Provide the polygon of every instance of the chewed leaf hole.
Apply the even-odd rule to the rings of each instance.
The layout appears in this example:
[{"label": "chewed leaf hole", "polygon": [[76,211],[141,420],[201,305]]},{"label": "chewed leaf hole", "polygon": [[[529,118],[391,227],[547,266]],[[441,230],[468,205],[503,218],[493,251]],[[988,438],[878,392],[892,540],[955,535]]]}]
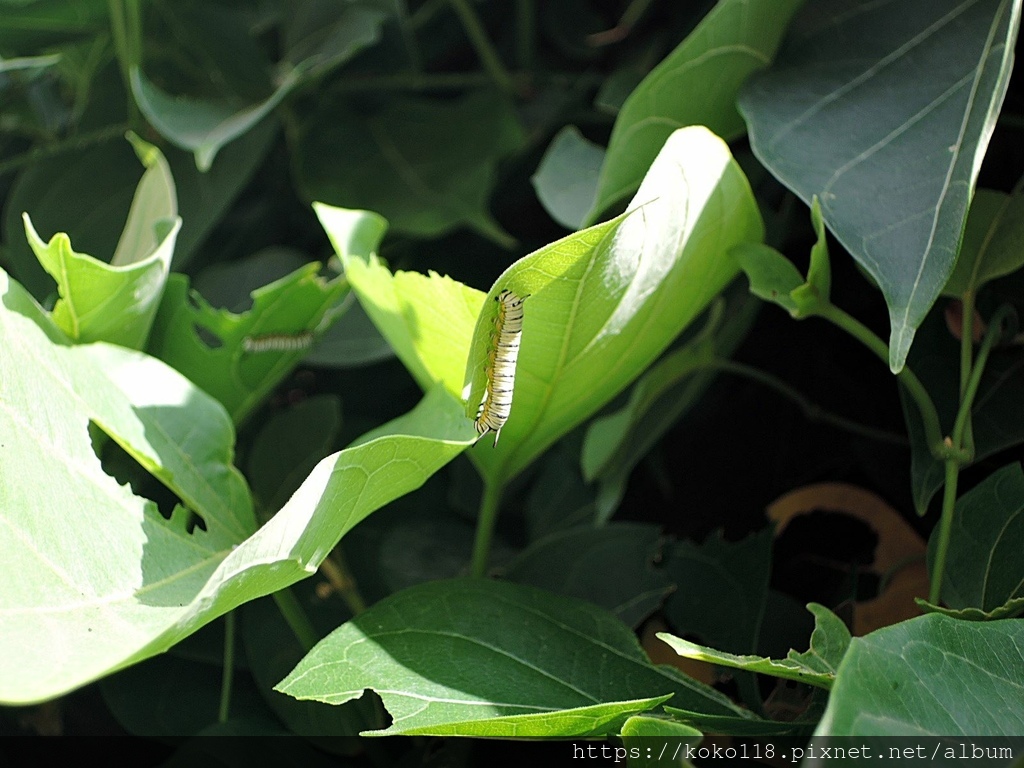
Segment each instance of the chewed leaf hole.
[{"label": "chewed leaf hole", "polygon": [[223,346],[223,341],[218,336],[208,329],[201,325],[193,322],[193,329],[197,337],[210,349],[218,349]]},{"label": "chewed leaf hole", "polygon": [[148,500],[154,503],[161,516],[166,520],[181,519],[181,525],[189,534],[196,529],[206,530],[206,524],[200,516],[189,510],[178,496],[150,474],[129,454],[103,431],[99,425],[90,420],[88,429],[92,447],[100,462],[103,471],[123,486],[127,483],[134,495]]}]

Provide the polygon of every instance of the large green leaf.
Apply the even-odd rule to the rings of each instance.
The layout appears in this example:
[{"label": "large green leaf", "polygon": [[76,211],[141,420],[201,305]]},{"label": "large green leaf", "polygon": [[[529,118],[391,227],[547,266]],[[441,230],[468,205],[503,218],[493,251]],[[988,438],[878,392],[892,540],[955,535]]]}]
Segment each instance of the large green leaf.
[{"label": "large green leaf", "polygon": [[[330,326],[336,318],[335,308],[349,287],[341,278],[327,281],[318,276],[320,264],[312,263],[253,292],[252,308],[239,314],[213,307],[196,292],[191,290],[185,275],[175,274],[169,279],[153,328],[148,351],[183,373],[224,405],[236,423],[241,423],[300,362],[316,336]],[[263,338],[277,336],[291,337],[307,341],[292,349],[253,351],[246,346]]]},{"label": "large green leaf", "polygon": [[525,138],[510,104],[492,91],[477,91],[455,101],[428,101],[420,99],[394,99],[379,113],[371,116],[336,99],[322,99],[317,110],[302,125],[293,151],[298,186],[309,199],[343,207],[371,209],[383,215],[395,230],[421,237],[437,237],[459,226],[468,226],[500,245],[508,246],[514,241],[489,214],[487,207],[499,160],[519,148]]},{"label": "large green leaf", "polygon": [[[258,532],[247,487],[232,463],[233,431],[228,416],[216,402],[163,363],[136,352],[104,344],[70,346],[23,289],[0,272],[0,345],[7,356],[0,376],[2,493],[0,545],[5,554],[0,577],[7,586],[0,594],[0,702],[25,703],[52,697],[168,648],[209,621],[247,600],[275,591],[308,576],[347,530],[375,509],[414,488],[471,442],[474,432],[466,423],[460,402],[440,390],[427,397],[416,410],[366,437],[363,442],[322,461],[283,510]],[[169,519],[104,472],[89,440],[92,426],[99,428],[183,501]],[[190,512],[201,517],[201,525],[190,528]]]},{"label": "large green leaf", "polygon": [[433,272],[426,276],[412,272],[390,272],[372,252],[378,238],[368,239],[373,232],[383,233],[383,221],[373,213],[335,208],[315,203],[315,209],[343,264],[346,277],[367,313],[422,389],[427,390],[439,382],[455,396],[460,392],[472,332],[483,301],[481,292]]},{"label": "large green leaf", "polygon": [[488,358],[492,347],[497,294],[506,288],[527,299],[512,410],[497,447],[482,440],[473,456],[493,476],[514,477],[552,443],[608,402],[660,355],[676,335],[711,302],[739,270],[727,252],[738,243],[762,238],[762,223],[746,179],[722,141],[700,126],[673,133],[651,168],[626,215],[555,242],[519,260],[497,279],[477,323],[466,372],[467,414],[474,418],[483,396]]},{"label": "large green leaf", "polygon": [[391,0],[303,0],[291,4],[284,22],[284,37],[283,42],[285,67],[299,70],[305,78],[317,77],[352,57],[361,50],[377,42],[381,35],[381,28],[388,15],[387,11],[393,12],[395,6]]},{"label": "large green leaf", "polygon": [[951,275],[974,184],[1007,87],[1019,21],[1020,0],[909,0],[900,3],[859,0],[822,0],[810,4],[794,21],[792,32],[771,69],[752,78],[741,97],[741,108],[748,121],[752,145],[759,159],[783,182],[807,202],[818,195],[828,227],[877,282],[890,308],[890,367],[901,371],[916,330]]},{"label": "large green leaf", "polygon": [[514,582],[539,587],[555,593],[590,601],[611,611],[624,623],[636,627],[656,610],[673,586],[663,570],[654,567],[655,558],[660,557],[660,528],[654,525],[623,522],[597,527],[579,527],[557,532],[536,542],[522,552],[504,568],[504,577]]},{"label": "large green leaf", "polygon": [[[240,633],[248,668],[258,684],[260,694],[292,733],[320,740],[321,746],[333,752],[358,751],[358,732],[376,726],[378,708],[375,701],[361,701],[338,707],[311,701],[300,701],[273,690],[273,686],[299,662],[306,652],[273,598],[269,597],[248,603],[240,613],[241,629]],[[325,637],[341,621],[351,616],[339,600],[323,600],[316,593],[313,579],[290,589],[302,609],[320,635]]]},{"label": "large green leaf", "polygon": [[943,295],[962,297],[968,291],[976,293],[982,286],[996,278],[1014,272],[1024,264],[1024,194],[1019,192],[1013,195],[987,189],[978,189],[972,201],[956,266],[943,291]]},{"label": "large green leaf", "polygon": [[27,213],[23,215],[28,243],[44,268],[56,281],[60,297],[53,310],[54,321],[71,338],[81,342],[104,341],[136,349],[144,346],[157,311],[170,268],[176,237],[180,228],[174,184],[169,167],[159,150],[131,135],[131,141],[147,169],[138,185],[124,230],[109,264],[72,250],[70,239],[65,233],[57,233],[45,244],[37,234]]},{"label": "large green leaf", "polygon": [[[31,165],[19,175],[6,202],[3,223],[5,250],[14,276],[40,300],[52,290],[53,282],[44,272],[25,239],[21,213],[28,212],[40,233],[66,232],[80,250],[105,257],[115,252],[124,233],[127,212],[140,182],[139,160],[124,141],[117,140],[83,149],[71,149]],[[264,158],[276,131],[270,124],[257,127],[223,150],[215,167],[205,174],[198,171],[191,156],[171,146],[164,151],[173,176],[182,224],[175,246],[174,266],[179,269],[190,261],[196,250]]]},{"label": "large green leaf", "polygon": [[[956,610],[975,609],[978,617],[1011,615],[1024,611],[1024,539],[1024,474],[1019,464],[1012,464],[992,474],[977,486],[957,500],[954,512],[952,532],[942,584],[942,600],[950,608]],[[938,527],[929,542],[929,559],[934,563],[938,534]]]},{"label": "large green leaf", "polygon": [[[183,657],[172,651],[120,672],[101,681],[99,685],[103,700],[120,726],[132,735],[166,739],[179,739],[194,735],[216,723],[221,695],[221,669],[217,663]],[[232,689],[232,716],[271,720],[271,714],[245,674],[236,674]],[[224,638],[222,632],[219,637],[222,655]]]},{"label": "large green leaf", "polygon": [[[228,87],[229,95],[221,97],[172,96],[151,82],[137,66],[130,69],[129,80],[134,100],[150,124],[174,145],[193,153],[198,169],[208,171],[221,148],[248,132],[268,116],[295,87],[354,56],[361,49],[377,41],[387,13],[375,3],[304,0],[289,7],[283,37],[285,60],[279,64],[268,85],[269,67],[255,43],[250,18],[244,10],[213,4],[171,6],[165,15],[181,28],[188,28],[191,34],[182,41],[190,53],[212,70],[208,78]],[[252,102],[252,94],[258,94],[264,98]]]},{"label": "large green leaf", "polygon": [[202,171],[209,170],[216,155],[223,146],[250,130],[272,111],[299,82],[298,76],[293,75],[285,78],[266,99],[253,105],[241,106],[225,102],[169,95],[148,80],[138,68],[132,68],[130,78],[133,95],[140,110],[157,131],[175,145],[194,154],[197,168]]},{"label": "large green leaf", "polygon": [[735,105],[740,87],[751,73],[766,66],[772,59],[791,17],[804,0],[722,0],[670,55],[644,78],[623,105],[615,124],[591,209],[582,222],[591,224],[603,212],[635,191],[665,142],[674,130],[689,125],[704,125],[727,140],[743,134],[745,127]]},{"label": "large green leaf", "polygon": [[[742,654],[756,651],[766,605],[771,567],[771,550],[774,532],[770,526],[759,533],[755,533],[736,543],[726,542],[720,532],[709,536],[700,545],[684,540],[672,544],[664,563],[665,575],[676,584],[676,588],[665,604],[664,616],[676,632],[700,638],[706,645],[725,651]],[[753,677],[740,675],[737,680],[743,700],[754,707],[760,704],[760,696],[756,689]]]},{"label": "large green leaf", "polygon": [[884,628],[861,638],[854,638],[838,670],[825,713],[815,735],[894,736],[920,735],[949,736],[1004,736],[1024,733],[1024,709],[1021,705],[1024,686],[1024,622],[1017,620],[975,623],[933,614]]},{"label": "large green leaf", "polygon": [[341,425],[341,407],[338,397],[331,395],[315,395],[269,417],[261,426],[250,447],[246,457],[246,475],[256,500],[269,512],[277,511],[294,492],[317,463],[328,453],[336,438]]},{"label": "large green leaf", "polygon": [[470,735],[511,738],[598,736],[616,732],[626,718],[670,700],[689,709],[723,715],[743,716],[723,695],[668,668],[650,665],[630,628],[595,606],[524,586],[479,579],[428,582],[383,600],[324,639],[276,688],[295,697],[339,704],[359,697],[367,687],[377,691],[394,720],[384,734]]}]

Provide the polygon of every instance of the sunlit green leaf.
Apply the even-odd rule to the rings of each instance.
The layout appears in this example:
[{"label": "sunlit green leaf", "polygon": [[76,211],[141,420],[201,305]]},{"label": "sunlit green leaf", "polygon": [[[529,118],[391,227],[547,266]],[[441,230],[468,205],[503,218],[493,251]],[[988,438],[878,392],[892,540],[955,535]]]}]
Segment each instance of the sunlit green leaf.
[{"label": "sunlit green leaf", "polygon": [[[117,248],[126,224],[126,215],[142,175],[138,159],[123,140],[119,138],[83,150],[71,149],[32,164],[17,177],[6,202],[3,223],[4,240],[13,275],[41,301],[53,288],[53,280],[44,272],[24,238],[22,212],[29,213],[37,230],[44,233],[66,232],[79,250],[107,259]],[[198,248],[264,158],[276,131],[272,125],[260,125],[223,149],[216,166],[204,174],[197,170],[192,156],[172,147],[166,147],[166,156],[172,172],[182,224],[176,241],[173,266],[180,268],[191,261]]]},{"label": "sunlit green leaf", "polygon": [[466,371],[467,415],[474,416],[484,393],[487,362],[492,346],[498,292],[508,289],[525,298],[523,330],[511,415],[496,447],[483,440],[474,451],[474,457],[490,476],[513,477],[534,460],[543,450],[614,397],[665,349],[675,336],[706,307],[739,270],[728,252],[735,243],[761,239],[762,223],[745,178],[722,141],[701,127],[679,130],[666,144],[625,216],[573,234],[515,262],[494,284],[476,326]]},{"label": "sunlit green leaf", "polygon": [[[0,702],[28,703],[53,697],[164,650],[240,603],[279,590],[309,575],[348,529],[380,506],[413,489],[469,444],[476,434],[465,422],[460,401],[439,390],[426,398],[416,410],[365,437],[360,444],[322,460],[285,507],[258,532],[246,483],[232,465],[234,436],[230,418],[214,400],[157,359],[107,344],[70,345],[23,289],[1,273],[0,344],[8,357],[0,383],[0,398],[5,404],[0,451],[5,503],[0,508],[0,547],[5,552],[0,610],[6,631],[0,634]],[[90,428],[98,428],[182,500],[168,521],[148,502],[104,472],[90,439]],[[202,522],[193,529],[189,522],[193,512]]]},{"label": "sunlit green leaf", "polygon": [[[194,291],[189,290],[188,278],[174,274],[168,282],[150,340],[149,351],[183,373],[222,403],[237,423],[241,423],[301,360],[318,335],[336,319],[335,308],[349,287],[342,279],[326,281],[318,276],[319,264],[313,263],[253,292],[252,308],[239,314],[213,307]],[[296,348],[255,350],[247,346],[264,338],[281,336],[297,339]]]},{"label": "sunlit green leaf", "polygon": [[725,139],[731,139],[744,133],[745,125],[737,111],[736,100],[740,87],[751,73],[768,65],[772,58],[792,15],[805,0],[725,0],[718,3],[689,36],[636,87],[619,112],[602,169],[594,202],[586,221],[591,222],[612,205],[626,198],[638,188],[648,168],[674,130],[689,125],[704,125]]},{"label": "sunlit green leaf", "polygon": [[82,342],[105,341],[136,349],[144,346],[157,311],[169,271],[176,239],[181,223],[178,217],[174,185],[168,165],[158,150],[135,137],[130,137],[147,170],[139,184],[128,216],[128,220],[110,264],[72,250],[70,240],[65,233],[57,233],[45,244],[37,234],[28,215],[24,215],[25,229],[29,244],[42,265],[56,282],[60,297],[53,310],[54,321],[72,338]]},{"label": "sunlit green leaf", "polygon": [[[347,233],[358,230],[365,213],[318,204],[314,207],[341,257],[347,279],[351,284],[365,310],[424,391],[440,381],[455,396],[460,392],[469,342],[483,298],[481,292],[433,272],[427,276],[411,272],[391,273],[372,253],[367,256],[353,251],[345,242]],[[356,229],[350,230],[356,220]]]}]

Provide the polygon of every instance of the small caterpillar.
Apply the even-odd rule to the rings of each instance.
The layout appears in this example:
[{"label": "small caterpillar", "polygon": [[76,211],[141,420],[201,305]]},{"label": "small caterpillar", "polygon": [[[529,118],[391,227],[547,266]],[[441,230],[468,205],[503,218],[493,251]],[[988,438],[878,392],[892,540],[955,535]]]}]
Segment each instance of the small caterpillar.
[{"label": "small caterpillar", "polygon": [[480,405],[475,422],[475,428],[481,438],[492,430],[495,434],[495,447],[501,431],[509,416],[512,401],[516,366],[520,346],[523,318],[523,303],[528,296],[521,298],[508,289],[501,291],[496,298],[499,305],[496,326],[497,330],[495,344],[487,370],[487,381],[483,399]]},{"label": "small caterpillar", "polygon": [[310,331],[303,331],[295,334],[285,334],[281,333],[258,336],[247,336],[242,340],[242,350],[249,353],[276,352],[294,352],[308,349],[314,341],[314,333]]}]

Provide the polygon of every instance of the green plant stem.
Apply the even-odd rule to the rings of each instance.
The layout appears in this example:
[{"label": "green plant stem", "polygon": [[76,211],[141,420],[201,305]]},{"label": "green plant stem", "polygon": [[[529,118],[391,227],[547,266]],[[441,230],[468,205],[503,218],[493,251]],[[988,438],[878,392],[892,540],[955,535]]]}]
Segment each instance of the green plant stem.
[{"label": "green plant stem", "polygon": [[474,577],[486,577],[491,546],[499,509],[503,482],[487,479],[484,483],[484,488],[478,517],[473,551],[471,572]]},{"label": "green plant stem", "polygon": [[273,593],[273,597],[281,614],[297,639],[305,652],[309,652],[319,640],[319,636],[295,595],[288,587]]},{"label": "green plant stem", "polygon": [[[925,387],[909,367],[905,366],[900,372],[897,377],[917,406],[922,419],[927,443],[932,454],[939,460],[958,457],[950,455],[951,447],[944,441],[937,410]],[[884,362],[888,365],[888,347],[883,341],[862,323],[834,305],[826,304],[816,313],[820,316],[836,325],[864,344]]]},{"label": "green plant stem", "polygon": [[[1002,326],[1006,318],[1014,310],[1008,305],[1003,305],[994,314],[979,347],[976,359],[967,376],[952,434],[950,438],[954,450],[961,451],[965,448],[965,438],[969,436],[971,429],[971,412],[990,353],[1002,333]],[[961,465],[971,460],[974,456],[969,456],[965,459],[950,458],[945,461],[945,484],[935,561],[928,600],[935,605],[939,603],[947,553],[950,541],[955,508],[959,469]],[[973,455],[973,450],[968,447],[968,451]]]},{"label": "green plant stem", "polygon": [[[458,91],[490,85],[493,79],[487,72],[467,72],[463,73],[435,73],[423,74],[407,73],[349,78],[331,85],[331,93],[341,94],[386,91],[424,91],[453,90]],[[510,76],[517,91],[537,82],[564,88],[577,88],[583,90],[593,87],[601,79],[593,74],[574,75],[569,73],[551,72],[534,74],[523,72],[511,72]]]},{"label": "green plant stem", "polygon": [[1008,305],[1003,305],[996,312],[991,319],[985,335],[979,347],[976,360],[970,372],[962,397],[952,435],[953,444],[958,447],[962,445],[966,431],[969,429],[971,411],[980,386],[980,382],[991,351],[1002,332],[1002,326],[1007,317],[1014,310]]},{"label": "green plant stem", "polygon": [[423,72],[422,58],[416,38],[415,31],[410,19],[406,0],[397,0],[394,5],[398,24],[408,60],[410,69],[415,75]]},{"label": "green plant stem", "polygon": [[[973,290],[967,290],[961,298],[962,320],[961,326],[960,367],[960,395],[961,401],[966,395],[973,363],[972,359],[973,351],[975,303]],[[969,420],[962,444],[965,449],[973,456],[974,450],[973,424]]]},{"label": "green plant stem", "polygon": [[328,581],[337,593],[343,600],[353,615],[357,615],[366,609],[366,605],[347,566],[337,547],[320,565],[320,572]]},{"label": "green plant stem", "polygon": [[103,143],[123,137],[128,128],[128,123],[118,123],[90,132],[34,148],[0,163],[0,176],[28,165],[39,162],[68,150],[83,149],[95,144]]},{"label": "green plant stem", "polygon": [[811,401],[785,381],[755,367],[727,359],[715,359],[705,367],[734,374],[760,383],[794,402],[808,420],[830,425],[857,435],[871,439],[905,446],[908,442],[904,436],[884,430],[873,428],[827,411]]},{"label": "green plant stem", "polygon": [[960,398],[964,397],[972,366],[973,336],[974,294],[973,290],[966,290],[961,298],[961,308],[962,312],[961,329],[960,360]]},{"label": "green plant stem", "polygon": [[514,83],[512,78],[501,61],[490,41],[478,16],[467,0],[449,0],[450,4],[459,17],[465,31],[484,68],[498,87],[509,93],[514,93]]},{"label": "green plant stem", "polygon": [[615,27],[589,36],[588,39],[591,45],[599,46],[619,42],[627,37],[635,25],[651,5],[654,0],[632,0],[623,13]]},{"label": "green plant stem", "polygon": [[130,56],[125,9],[121,0],[108,0],[108,9],[110,20],[112,38],[123,80],[127,87],[129,83]]},{"label": "green plant stem", "polygon": [[516,0],[517,59],[517,65],[526,71],[533,65],[534,51],[534,32],[536,22],[534,0]]},{"label": "green plant stem", "polygon": [[448,3],[448,0],[425,0],[411,15],[410,20],[414,28],[417,29],[422,27],[434,19]]},{"label": "green plant stem", "polygon": [[142,33],[141,11],[138,0],[108,0],[112,37],[126,91],[129,95],[128,100],[128,121],[130,126],[138,126],[141,119],[135,100],[131,96],[131,85],[129,73],[132,67],[141,67]]},{"label": "green plant stem", "polygon": [[936,550],[936,557],[931,580],[929,594],[929,602],[935,605],[939,604],[947,554],[952,531],[953,513],[955,507],[959,470],[959,463],[953,459],[948,459],[945,463],[945,476],[942,509],[939,527],[939,535]]},{"label": "green plant stem", "polygon": [[230,704],[234,673],[235,641],[237,620],[235,611],[231,611],[225,615],[225,632],[223,662],[221,692],[218,713],[218,723],[226,723],[229,717]]}]

